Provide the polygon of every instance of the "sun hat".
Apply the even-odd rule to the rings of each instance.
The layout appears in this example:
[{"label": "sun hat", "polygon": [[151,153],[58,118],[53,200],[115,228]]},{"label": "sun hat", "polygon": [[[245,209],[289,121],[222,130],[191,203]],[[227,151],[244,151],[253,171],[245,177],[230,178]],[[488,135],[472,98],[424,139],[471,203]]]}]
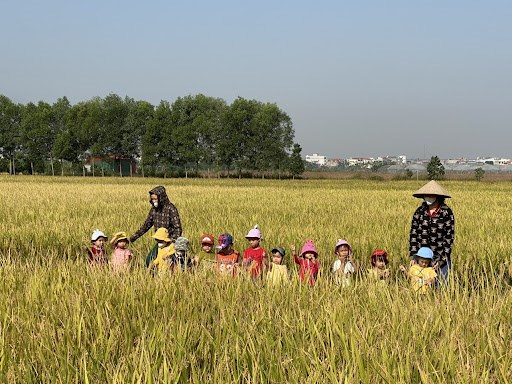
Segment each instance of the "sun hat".
[{"label": "sun hat", "polygon": [[370,263],[374,266],[378,257],[379,259],[380,257],[384,258],[385,265],[389,263],[389,258],[387,253],[385,250],[377,249],[372,252],[370,259]]},{"label": "sun hat", "polygon": [[183,237],[178,237],[175,242],[174,247],[176,251],[188,251],[189,249],[189,241],[187,238]]},{"label": "sun hat", "polygon": [[246,238],[254,238],[261,239],[261,232],[259,229],[258,224],[256,224],[253,229],[251,229],[245,237]]},{"label": "sun hat", "polygon": [[282,256],[280,257],[284,257],[286,253],[284,249],[278,246],[277,246],[271,250],[271,254],[278,253]]},{"label": "sun hat", "polygon": [[428,247],[421,247],[415,254],[414,256],[420,257],[426,259],[433,259],[433,251]]},{"label": "sun hat", "polygon": [[112,240],[115,241],[115,244],[122,240],[127,240],[125,241],[129,242],[129,239],[126,233],[127,232],[117,232],[114,236]]},{"label": "sun hat", "polygon": [[449,198],[451,197],[444,188],[443,188],[434,180],[432,180],[426,184],[416,191],[412,196],[419,198],[423,198],[424,196],[433,195]]},{"label": "sun hat", "polygon": [[218,239],[218,243],[217,248],[222,250],[226,248],[231,244],[233,243],[233,238],[231,234],[227,233],[224,233],[220,235]]},{"label": "sun hat", "polygon": [[318,253],[316,248],[313,242],[313,240],[307,240],[303,247],[302,248],[300,255],[301,256],[303,256],[304,253],[311,252],[315,253],[315,257],[318,257]]},{"label": "sun hat", "polygon": [[202,244],[206,244],[213,245],[214,243],[214,237],[211,235],[207,234],[203,234],[200,239],[200,243]]},{"label": "sun hat", "polygon": [[351,255],[353,251],[350,245],[347,241],[342,239],[338,239],[338,240],[336,244],[334,250],[335,255],[339,246],[344,245],[348,246],[349,250],[349,255]]},{"label": "sun hat", "polygon": [[168,232],[167,228],[161,227],[162,228],[158,228],[154,235],[152,236],[154,239],[166,242],[170,242],[172,241],[169,236],[169,232]]},{"label": "sun hat", "polygon": [[91,242],[95,242],[100,237],[105,237],[103,238],[108,239],[108,237],[104,234],[105,233],[99,230],[100,229],[95,229],[92,234],[91,238]]}]

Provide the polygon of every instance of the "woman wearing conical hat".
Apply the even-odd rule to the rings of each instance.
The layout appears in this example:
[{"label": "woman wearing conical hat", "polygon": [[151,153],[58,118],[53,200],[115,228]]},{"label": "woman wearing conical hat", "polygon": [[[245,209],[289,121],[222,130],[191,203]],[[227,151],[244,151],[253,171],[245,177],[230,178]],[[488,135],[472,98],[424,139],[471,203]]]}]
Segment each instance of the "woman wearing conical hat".
[{"label": "woman wearing conical hat", "polygon": [[415,262],[414,256],[421,247],[429,247],[434,252],[433,266],[438,273],[439,277],[447,281],[448,275],[451,268],[451,252],[455,235],[455,219],[452,211],[445,203],[445,199],[451,197],[437,182],[432,180],[413,194],[414,197],[419,198],[423,200],[422,204],[415,211],[412,219],[409,243],[410,241],[409,254],[411,267]]}]

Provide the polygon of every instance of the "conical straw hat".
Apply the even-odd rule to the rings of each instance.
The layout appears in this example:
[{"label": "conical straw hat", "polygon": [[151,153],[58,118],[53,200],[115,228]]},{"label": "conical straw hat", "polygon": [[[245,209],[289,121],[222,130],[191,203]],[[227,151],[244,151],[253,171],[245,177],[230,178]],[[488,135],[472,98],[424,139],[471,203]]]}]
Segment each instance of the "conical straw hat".
[{"label": "conical straw hat", "polygon": [[435,195],[444,197],[449,198],[451,197],[436,181],[432,180],[423,186],[413,194],[414,197],[421,198],[428,195]]}]

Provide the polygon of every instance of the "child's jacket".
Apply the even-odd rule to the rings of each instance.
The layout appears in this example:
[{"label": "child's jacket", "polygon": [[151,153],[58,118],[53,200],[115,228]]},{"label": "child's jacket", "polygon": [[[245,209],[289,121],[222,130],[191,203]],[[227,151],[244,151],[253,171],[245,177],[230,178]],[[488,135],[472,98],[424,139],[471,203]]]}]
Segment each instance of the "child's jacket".
[{"label": "child's jacket", "polygon": [[429,280],[433,280],[437,277],[437,273],[435,271],[432,267],[423,268],[416,264],[409,269],[408,275],[410,276],[412,289],[418,292],[423,293],[428,292],[431,287],[432,282],[429,285]]},{"label": "child's jacket", "polygon": [[308,283],[310,286],[314,286],[316,281],[317,276],[320,268],[320,263],[315,260],[308,260],[304,258],[301,258],[296,255],[294,255],[295,264],[296,263],[300,265],[299,274],[299,280],[303,282],[305,281],[306,276],[308,276]]}]

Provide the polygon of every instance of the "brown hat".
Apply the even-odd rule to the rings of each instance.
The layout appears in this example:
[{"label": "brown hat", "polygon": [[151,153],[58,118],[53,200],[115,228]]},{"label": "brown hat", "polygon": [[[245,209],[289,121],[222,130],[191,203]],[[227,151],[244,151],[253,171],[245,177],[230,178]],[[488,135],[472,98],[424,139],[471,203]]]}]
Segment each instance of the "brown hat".
[{"label": "brown hat", "polygon": [[446,198],[450,198],[451,197],[436,181],[432,180],[423,186],[413,194],[413,196],[418,198],[422,198],[425,196],[432,195],[441,196]]}]

